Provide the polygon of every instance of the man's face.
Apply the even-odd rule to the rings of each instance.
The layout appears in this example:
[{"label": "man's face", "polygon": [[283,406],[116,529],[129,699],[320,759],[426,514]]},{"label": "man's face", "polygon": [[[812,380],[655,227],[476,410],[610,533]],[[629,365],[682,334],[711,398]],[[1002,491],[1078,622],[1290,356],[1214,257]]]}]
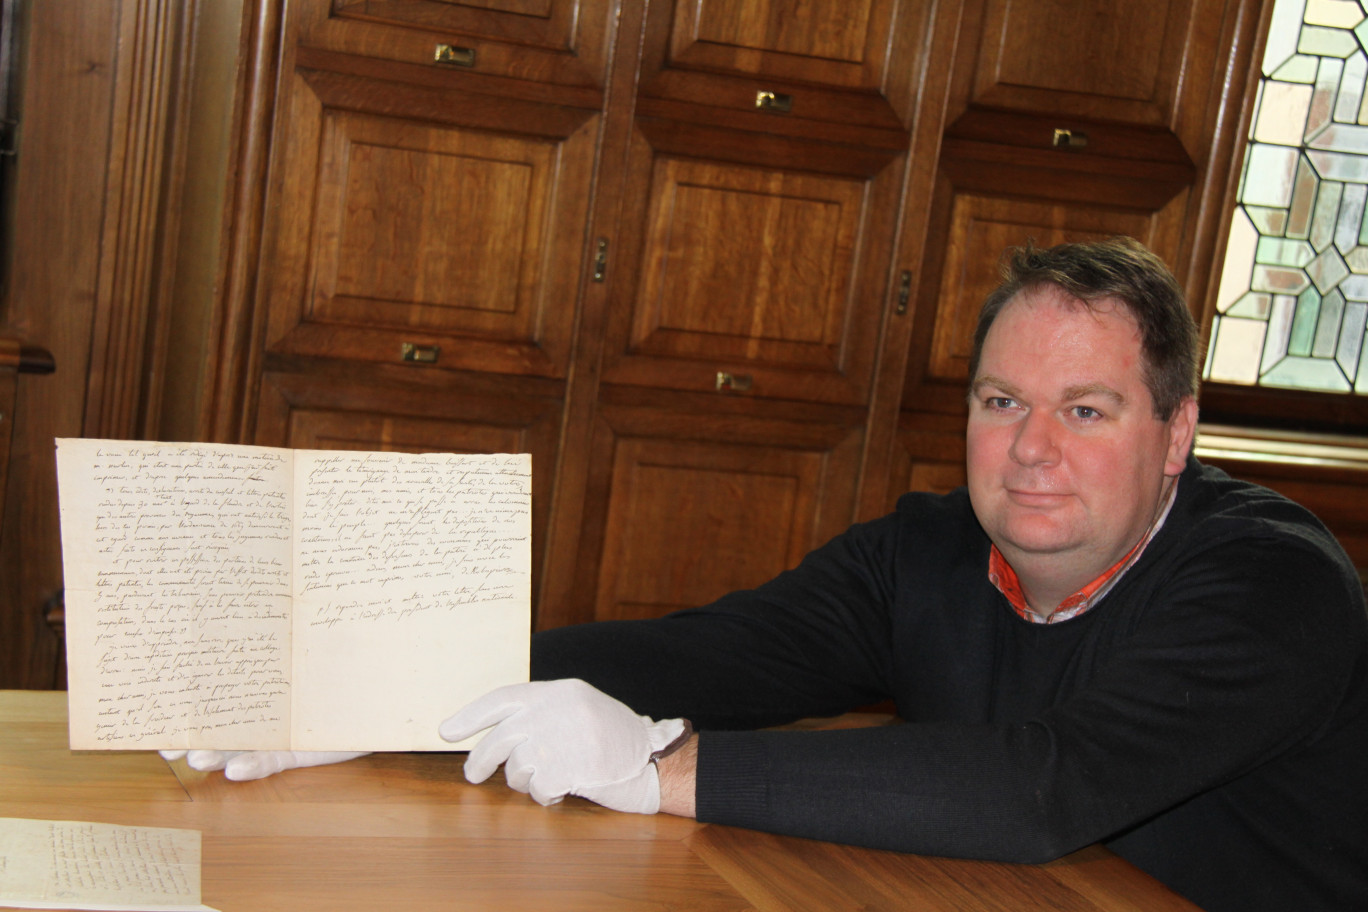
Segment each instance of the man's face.
[{"label": "man's face", "polygon": [[1054,286],[1046,285],[1020,293],[1003,308],[986,336],[972,389],[967,434],[967,467],[970,498],[981,525],[1019,575],[1049,576],[1082,587],[1125,555],[1154,520],[1166,489],[1165,479],[1183,470],[1196,419],[1196,404],[1188,399],[1167,422],[1157,419],[1144,381],[1140,331],[1123,303],[1103,300],[1091,310]]}]

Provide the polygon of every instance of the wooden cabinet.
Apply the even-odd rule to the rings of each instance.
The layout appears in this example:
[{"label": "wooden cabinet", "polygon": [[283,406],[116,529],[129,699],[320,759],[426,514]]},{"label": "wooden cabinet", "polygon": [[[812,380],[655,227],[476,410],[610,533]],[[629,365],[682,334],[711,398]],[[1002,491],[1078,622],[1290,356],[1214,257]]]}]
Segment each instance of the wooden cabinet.
[{"label": "wooden cabinet", "polygon": [[1194,311],[1200,313],[1204,278],[1187,274],[1203,209],[1219,202],[1228,164],[1215,158],[1222,119],[1238,109],[1238,102],[1220,89],[1259,5],[1238,0],[1106,0],[1088,4],[1064,0],[965,0],[953,61],[944,139],[935,177],[919,280],[915,284],[916,313],[890,482],[893,492],[907,485],[938,488],[963,482],[962,430],[969,354],[978,306],[999,278],[994,267],[1005,248],[1033,240],[1038,246],[1130,234],[1150,246],[1187,282]]},{"label": "wooden cabinet", "polygon": [[968,337],[995,260],[1006,245],[1128,233],[1179,259],[1206,180],[1213,118],[1238,103],[1219,84],[1232,15],[1256,0],[1107,0],[865,0],[823,5],[799,0],[259,0],[279,45],[261,41],[257,66],[275,80],[261,91],[264,197],[240,196],[238,218],[257,217],[261,243],[240,270],[258,279],[228,310],[252,327],[220,370],[219,408],[233,398],[241,419],[216,421],[220,436],[286,446],[533,452],[537,624],[654,615],[764,581],[855,520],[885,510],[902,489],[950,489],[962,478],[962,414]]}]

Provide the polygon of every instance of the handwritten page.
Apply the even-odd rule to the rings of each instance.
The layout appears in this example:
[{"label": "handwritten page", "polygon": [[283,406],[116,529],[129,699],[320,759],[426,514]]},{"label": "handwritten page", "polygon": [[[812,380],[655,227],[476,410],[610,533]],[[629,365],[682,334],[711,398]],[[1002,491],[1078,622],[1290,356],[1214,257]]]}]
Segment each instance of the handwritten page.
[{"label": "handwritten page", "polygon": [[123,826],[87,822],[0,818],[0,906],[32,909],[155,910],[161,912],[214,910],[200,904],[201,837],[197,830]]},{"label": "handwritten page", "polygon": [[[365,750],[375,743],[412,745],[409,749],[452,750],[437,734],[437,724],[475,696],[509,681],[507,644],[515,637],[524,664],[530,625],[530,468],[526,456],[498,455],[453,464],[450,457],[430,455],[312,453],[296,462],[297,534],[294,605],[299,633],[295,643],[297,746],[301,749]],[[367,720],[364,737],[339,738],[358,717]],[[516,630],[510,630],[509,617],[518,619]]]},{"label": "handwritten page", "polygon": [[64,439],[57,442],[66,597],[72,748],[173,748],[367,750],[450,750],[435,732],[439,721],[493,686],[526,679],[530,605],[530,459],[526,456],[330,452],[242,446]]}]

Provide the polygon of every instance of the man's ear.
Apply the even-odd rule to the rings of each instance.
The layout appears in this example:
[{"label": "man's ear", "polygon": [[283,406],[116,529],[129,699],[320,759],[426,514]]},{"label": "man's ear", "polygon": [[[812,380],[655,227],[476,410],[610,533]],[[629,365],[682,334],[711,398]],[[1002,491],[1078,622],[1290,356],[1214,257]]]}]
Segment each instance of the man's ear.
[{"label": "man's ear", "polygon": [[1177,407],[1168,422],[1169,436],[1169,446],[1164,470],[1166,475],[1173,476],[1179,475],[1184,469],[1195,438],[1198,416],[1198,407],[1195,399],[1187,396]]}]

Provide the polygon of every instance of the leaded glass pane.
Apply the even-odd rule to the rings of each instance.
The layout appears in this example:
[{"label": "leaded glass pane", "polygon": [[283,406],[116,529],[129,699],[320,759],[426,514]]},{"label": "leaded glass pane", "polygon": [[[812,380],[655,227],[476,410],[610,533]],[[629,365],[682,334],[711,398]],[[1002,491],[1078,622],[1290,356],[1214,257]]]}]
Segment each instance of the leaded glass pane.
[{"label": "leaded glass pane", "polygon": [[1293,189],[1286,236],[1297,238],[1308,238],[1310,233],[1311,216],[1314,209],[1314,204],[1320,183],[1315,169],[1307,158],[1301,156],[1298,161],[1295,181]]},{"label": "leaded glass pane", "polygon": [[1368,303],[1350,302],[1345,305],[1344,316],[1336,350],[1336,360],[1349,377],[1355,377],[1358,368],[1364,342],[1365,332],[1368,327]]},{"label": "leaded glass pane", "polygon": [[1360,275],[1354,275],[1340,282],[1338,287],[1347,300],[1368,301],[1368,276]]},{"label": "leaded glass pane", "polygon": [[1354,52],[1358,46],[1355,36],[1346,30],[1308,26],[1303,26],[1298,46],[1298,52],[1330,58],[1345,58]]},{"label": "leaded glass pane", "polygon": [[1313,357],[1330,359],[1336,357],[1338,346],[1341,320],[1345,303],[1341,294],[1336,290],[1324,296],[1322,300],[1311,353]]},{"label": "leaded glass pane", "polygon": [[1315,251],[1310,244],[1304,241],[1273,238],[1261,238],[1258,243],[1256,254],[1256,262],[1268,264],[1298,267],[1305,267],[1315,256]]},{"label": "leaded glass pane", "polygon": [[1256,265],[1253,271],[1253,278],[1250,286],[1252,290],[1280,294],[1299,294],[1311,283],[1305,271],[1281,267],[1273,267],[1262,265]]},{"label": "leaded glass pane", "polygon": [[1262,321],[1218,316],[1213,327],[1213,343],[1209,357],[1207,372],[1208,378],[1219,381],[1248,385],[1258,382],[1258,368],[1268,324]]},{"label": "leaded glass pane", "polygon": [[1331,248],[1318,255],[1307,267],[1306,272],[1322,295],[1329,293],[1338,283],[1349,276],[1350,272],[1343,259],[1335,249]]},{"label": "leaded glass pane", "polygon": [[1271,74],[1285,61],[1292,57],[1296,51],[1305,10],[1303,0],[1280,0],[1274,4],[1274,10],[1268,33],[1262,70],[1265,76]]},{"label": "leaded glass pane", "polygon": [[1362,52],[1357,52],[1348,59],[1345,66],[1335,104],[1333,119],[1338,122],[1356,123],[1364,92],[1365,73],[1368,69],[1368,62]]},{"label": "leaded glass pane", "polygon": [[1355,386],[1355,392],[1359,394],[1368,394],[1368,342],[1365,342],[1361,347]]},{"label": "leaded glass pane", "polygon": [[1309,249],[1316,251],[1322,251],[1329,247],[1334,236],[1337,220],[1340,215],[1344,184],[1337,182],[1323,182],[1321,187],[1314,211]]},{"label": "leaded glass pane", "polygon": [[1258,114],[1254,128],[1254,138],[1260,142],[1299,147],[1306,132],[1307,119],[1313,96],[1312,86],[1274,81],[1267,84],[1260,101]]},{"label": "leaded glass pane", "polygon": [[[1361,234],[1365,204],[1365,200],[1368,196],[1368,185],[1358,184],[1343,185],[1342,199],[1337,219],[1335,242],[1338,249],[1345,253],[1347,259],[1356,248],[1362,243]],[[1361,271],[1351,264],[1351,269],[1356,272]]]},{"label": "leaded glass pane", "polygon": [[1321,303],[1320,294],[1313,288],[1308,288],[1298,297],[1287,347],[1288,355],[1301,357],[1310,356]]},{"label": "leaded glass pane", "polygon": [[1259,234],[1243,209],[1237,208],[1233,216],[1227,247],[1225,264],[1218,293],[1217,310],[1222,313],[1247,292],[1250,286]]},{"label": "leaded glass pane", "polygon": [[1318,73],[1320,58],[1309,55],[1294,54],[1272,74],[1273,78],[1284,82],[1314,83]]},{"label": "leaded glass pane", "polygon": [[1331,392],[1368,391],[1368,193],[1368,21],[1363,4],[1354,0],[1275,0],[1240,187],[1239,205],[1232,220],[1204,375],[1215,381]]},{"label": "leaded glass pane", "polygon": [[1308,116],[1305,133],[1307,137],[1313,137],[1330,124],[1332,111],[1343,73],[1343,63],[1339,60],[1327,58],[1321,61],[1319,72],[1313,92],[1313,100]]},{"label": "leaded glass pane", "polygon": [[1335,392],[1348,392],[1352,389],[1336,362],[1322,359],[1301,357],[1287,357],[1261,376],[1261,383],[1266,386],[1285,387],[1303,389],[1317,389]]},{"label": "leaded glass pane", "polygon": [[1303,20],[1308,24],[1335,27],[1341,29],[1351,29],[1365,18],[1362,9],[1356,0],[1308,0]]},{"label": "leaded glass pane", "polygon": [[1287,209],[1291,202],[1298,161],[1298,153],[1296,149],[1264,144],[1254,144],[1246,161],[1246,171],[1242,201],[1249,204]]},{"label": "leaded glass pane", "polygon": [[1269,208],[1258,206],[1246,206],[1239,209],[1254,226],[1260,234],[1277,236],[1285,233],[1287,224],[1287,209]]},{"label": "leaded glass pane", "polygon": [[1227,310],[1227,314],[1233,317],[1244,317],[1266,321],[1271,313],[1273,296],[1263,293],[1249,292]]}]

